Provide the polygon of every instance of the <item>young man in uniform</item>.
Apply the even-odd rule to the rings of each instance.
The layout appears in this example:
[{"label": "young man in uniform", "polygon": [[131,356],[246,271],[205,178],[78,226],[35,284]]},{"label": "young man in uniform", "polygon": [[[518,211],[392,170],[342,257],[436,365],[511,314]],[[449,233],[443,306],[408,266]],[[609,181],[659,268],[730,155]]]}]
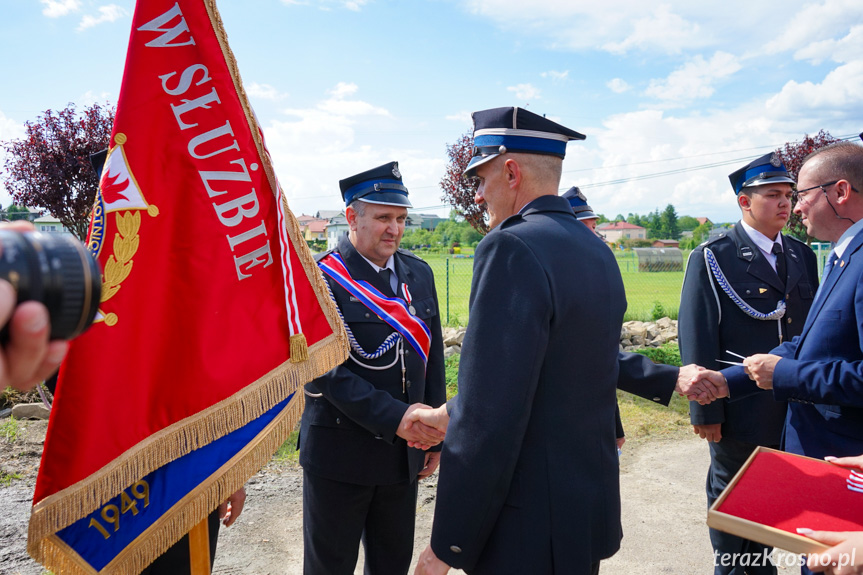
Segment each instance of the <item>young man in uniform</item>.
[{"label": "young man in uniform", "polygon": [[[757,159],[731,174],[729,178],[742,214],[741,220],[730,232],[699,246],[690,254],[682,292],[678,326],[681,356],[684,363],[694,362],[711,370],[723,367],[720,361],[740,362],[740,357],[768,351],[801,332],[817,287],[817,267],[815,255],[804,243],[780,233],[791,215],[793,182],[777,154],[771,153]],[[709,442],[711,460],[706,486],[708,505],[712,504],[758,445],[778,448],[787,406],[785,402],[776,402],[770,393],[757,393],[739,401],[722,400],[706,405],[691,402],[690,415],[695,433]],[[710,536],[714,551],[715,575],[776,574],[776,568],[766,558],[771,548],[711,528]]]}]

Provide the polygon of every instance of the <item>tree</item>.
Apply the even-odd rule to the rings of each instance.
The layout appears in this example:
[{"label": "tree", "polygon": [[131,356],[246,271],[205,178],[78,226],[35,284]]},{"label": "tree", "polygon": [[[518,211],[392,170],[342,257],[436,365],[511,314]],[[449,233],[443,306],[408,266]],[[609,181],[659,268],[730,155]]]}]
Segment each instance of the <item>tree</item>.
[{"label": "tree", "polygon": [[659,229],[663,239],[679,239],[679,233],[678,220],[675,208],[672,204],[668,204],[667,206],[660,216],[660,224]]},{"label": "tree", "polygon": [[84,108],[80,116],[76,111],[75,105],[71,103],[58,113],[48,109],[34,122],[25,122],[25,139],[3,143],[7,154],[5,169],[8,175],[5,186],[16,204],[43,208],[59,219],[61,223],[83,241],[86,237],[90,214],[98,188],[98,179],[89,162],[89,155],[108,147],[114,116],[114,108],[97,104]]},{"label": "tree", "polygon": [[12,221],[19,220],[29,220],[29,211],[26,207],[13,204],[8,207],[6,211],[6,216],[8,220]]},{"label": "tree", "polygon": [[[796,181],[801,167],[806,156],[818,149],[840,140],[821,129],[813,138],[806,134],[801,142],[794,142],[786,143],[784,147],[776,150],[791,177]],[[799,215],[792,213],[785,227],[785,232],[803,241],[810,242],[812,238],[808,235]]]},{"label": "tree", "polygon": [[485,218],[486,209],[484,205],[478,205],[473,201],[478,185],[476,178],[463,178],[463,173],[473,155],[473,140],[471,132],[466,132],[453,145],[447,145],[447,154],[449,158],[445,174],[440,183],[443,193],[442,200],[452,205],[464,219],[483,236],[489,231]]},{"label": "tree", "polygon": [[678,222],[678,226],[680,231],[688,231],[693,230],[700,225],[697,219],[691,216],[685,215],[679,217]]}]

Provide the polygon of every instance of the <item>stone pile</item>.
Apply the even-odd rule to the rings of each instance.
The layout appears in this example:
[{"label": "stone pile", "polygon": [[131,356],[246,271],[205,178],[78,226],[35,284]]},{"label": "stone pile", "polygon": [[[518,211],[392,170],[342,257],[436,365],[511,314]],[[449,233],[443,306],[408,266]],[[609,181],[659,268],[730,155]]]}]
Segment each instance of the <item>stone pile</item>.
[{"label": "stone pile", "polygon": [[[622,327],[620,339],[620,350],[629,351],[646,347],[659,347],[665,343],[677,341],[677,321],[666,317],[653,322],[631,321],[625,322]],[[443,327],[444,357],[447,358],[455,354],[459,354],[466,330],[465,327],[454,328],[450,327]]]},{"label": "stone pile", "polygon": [[646,347],[659,347],[666,343],[677,341],[677,321],[666,317],[653,322],[630,321],[623,323],[620,340],[620,350],[629,351]]}]

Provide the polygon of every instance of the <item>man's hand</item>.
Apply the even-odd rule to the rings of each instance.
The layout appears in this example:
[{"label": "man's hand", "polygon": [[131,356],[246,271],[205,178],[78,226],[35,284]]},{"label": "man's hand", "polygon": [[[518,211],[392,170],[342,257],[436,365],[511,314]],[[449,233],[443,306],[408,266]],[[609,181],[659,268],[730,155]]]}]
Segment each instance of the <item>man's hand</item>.
[{"label": "man's hand", "polygon": [[773,389],[773,375],[776,364],[782,359],[780,356],[765,354],[755,354],[743,360],[743,364],[746,372],[759,388],[768,389]]},{"label": "man's hand", "polygon": [[19,391],[27,391],[56,372],[68,349],[68,342],[59,340],[49,342],[50,326],[49,313],[43,304],[33,301],[24,302],[16,307],[16,292],[8,282],[0,280],[0,326],[9,324],[9,341],[0,348],[0,388],[10,386]]},{"label": "man's hand", "polygon": [[808,556],[807,565],[812,572],[823,572],[833,575],[849,575],[863,573],[863,532],[839,532],[813,531],[809,529],[801,528],[797,532],[812,539],[833,546],[829,549],[821,553],[813,553]]},{"label": "man's hand", "polygon": [[680,368],[675,391],[691,400],[703,405],[729,395],[725,378],[720,372],[708,370],[694,364],[690,364]]},{"label": "man's hand", "polygon": [[424,466],[418,475],[418,479],[422,480],[431,475],[438,467],[441,455],[441,452],[427,452],[425,455]]},{"label": "man's hand", "polygon": [[224,502],[219,507],[219,517],[222,521],[225,527],[230,527],[239,517],[243,510],[246,494],[244,487],[242,487],[234,493]]},{"label": "man's hand", "polygon": [[705,439],[709,442],[718,442],[722,439],[721,432],[721,424],[707,424],[705,425],[693,425],[694,433],[698,435],[703,439]]},{"label": "man's hand", "polygon": [[430,545],[428,545],[419,556],[414,575],[444,575],[450,570],[450,566],[437,558]]},{"label": "man's hand", "polygon": [[440,443],[445,438],[445,430],[441,431],[422,422],[420,416],[411,416],[419,411],[432,411],[431,407],[420,403],[416,403],[409,406],[400,423],[396,434],[404,439],[408,441],[409,446],[425,450]]},{"label": "man's hand", "polygon": [[[422,424],[435,429],[439,432],[445,434],[448,427],[449,419],[446,408],[446,403],[436,408],[432,408],[418,409],[406,415],[408,421],[407,426],[409,429],[415,424]],[[408,441],[408,446],[422,449],[428,449],[428,446]]]},{"label": "man's hand", "polygon": [[626,441],[626,437],[618,437],[620,438],[616,438],[616,445],[618,450],[621,450]]}]

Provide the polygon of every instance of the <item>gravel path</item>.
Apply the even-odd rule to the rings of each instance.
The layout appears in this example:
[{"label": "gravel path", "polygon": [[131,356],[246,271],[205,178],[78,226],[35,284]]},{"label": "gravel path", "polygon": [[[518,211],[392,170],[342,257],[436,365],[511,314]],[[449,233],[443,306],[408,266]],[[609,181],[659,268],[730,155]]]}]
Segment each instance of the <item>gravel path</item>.
[{"label": "gravel path", "polygon": [[[712,554],[707,535],[703,486],[709,459],[706,443],[696,438],[685,436],[672,439],[655,439],[626,443],[622,457],[621,478],[624,536],[621,551],[601,566],[603,575],[712,574]],[[236,524],[220,534],[214,575],[300,575],[302,571],[302,531],[301,472],[300,468],[268,466],[249,481],[246,508]],[[26,532],[36,468],[45,426],[42,422],[28,423],[21,439],[10,446],[1,439],[0,470],[20,473],[25,478],[0,489],[4,510],[0,517],[0,575],[43,575],[43,570],[25,554]],[[421,483],[418,503],[415,557],[428,542],[433,516],[437,475]],[[781,568],[780,575],[799,573],[797,569]],[[361,560],[355,573],[362,573]]]}]

